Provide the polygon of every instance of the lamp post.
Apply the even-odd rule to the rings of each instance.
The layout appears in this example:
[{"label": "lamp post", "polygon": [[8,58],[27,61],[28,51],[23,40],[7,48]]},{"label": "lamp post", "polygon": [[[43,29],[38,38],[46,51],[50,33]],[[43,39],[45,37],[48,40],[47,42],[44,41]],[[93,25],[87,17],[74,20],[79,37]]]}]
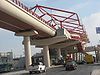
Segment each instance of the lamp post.
[{"label": "lamp post", "polygon": [[94,45],[94,47],[96,57],[96,61],[98,64],[98,51]]},{"label": "lamp post", "polygon": [[[96,34],[99,34],[100,36],[100,26],[96,27]],[[100,54],[99,50],[100,50],[99,48],[98,51],[96,55],[97,55],[97,63],[100,58],[100,56],[99,52]],[[100,39],[99,42],[100,44]],[[98,46],[97,47],[98,49]]]}]

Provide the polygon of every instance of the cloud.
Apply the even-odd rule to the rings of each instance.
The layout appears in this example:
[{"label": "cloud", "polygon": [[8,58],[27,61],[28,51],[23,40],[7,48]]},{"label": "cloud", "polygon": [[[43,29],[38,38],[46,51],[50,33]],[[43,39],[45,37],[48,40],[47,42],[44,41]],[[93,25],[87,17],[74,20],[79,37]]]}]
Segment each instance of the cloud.
[{"label": "cloud", "polygon": [[83,2],[72,5],[69,9],[70,10],[71,10],[78,13],[78,14],[85,13],[82,15],[86,15],[87,13],[91,13],[93,11],[98,11],[98,9],[96,9],[100,6],[99,1],[89,0],[84,0]]},{"label": "cloud", "polygon": [[100,38],[100,34],[96,34],[96,27],[100,27],[100,12],[92,14],[91,15],[83,18],[83,22],[85,26],[88,36],[92,45],[100,44],[99,42]]},{"label": "cloud", "polygon": [[81,10],[89,5],[90,1],[89,3],[89,0],[83,3],[77,4],[73,6],[72,6],[67,10],[76,11]]}]

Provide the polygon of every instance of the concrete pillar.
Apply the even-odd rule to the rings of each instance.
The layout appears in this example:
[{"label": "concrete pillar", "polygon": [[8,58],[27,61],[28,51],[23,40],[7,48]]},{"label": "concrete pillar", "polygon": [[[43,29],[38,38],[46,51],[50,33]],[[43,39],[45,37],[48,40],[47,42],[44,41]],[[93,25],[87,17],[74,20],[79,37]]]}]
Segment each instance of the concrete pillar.
[{"label": "concrete pillar", "polygon": [[59,59],[61,56],[61,52],[60,47],[57,51]]},{"label": "concrete pillar", "polygon": [[100,50],[99,52],[99,63],[100,61]]},{"label": "concrete pillar", "polygon": [[73,54],[71,52],[70,56],[72,59],[73,61]]},{"label": "concrete pillar", "polygon": [[79,61],[83,60],[82,59],[82,53],[79,53]]},{"label": "concrete pillar", "polygon": [[74,53],[74,59],[76,62],[76,53]]},{"label": "concrete pillar", "polygon": [[78,56],[76,52],[76,63],[78,59],[77,56],[78,58]]},{"label": "concrete pillar", "polygon": [[72,56],[73,60],[75,60],[75,53],[73,53]]},{"label": "concrete pillar", "polygon": [[79,51],[79,63],[81,60],[81,53]]},{"label": "concrete pillar", "polygon": [[80,57],[81,55],[81,62],[83,60],[82,53],[81,53]]},{"label": "concrete pillar", "polygon": [[49,47],[48,46],[44,46],[43,49],[44,61],[44,65],[45,63],[46,67],[50,67],[50,60],[49,51]]},{"label": "concrete pillar", "polygon": [[97,51],[97,63],[99,60],[99,51]]},{"label": "concrete pillar", "polygon": [[24,43],[25,55],[26,68],[26,70],[28,70],[28,66],[32,64],[31,58],[31,54],[30,41],[30,37],[26,36],[24,36]]},{"label": "concrete pillar", "polygon": [[83,53],[82,52],[82,62],[84,59]]}]

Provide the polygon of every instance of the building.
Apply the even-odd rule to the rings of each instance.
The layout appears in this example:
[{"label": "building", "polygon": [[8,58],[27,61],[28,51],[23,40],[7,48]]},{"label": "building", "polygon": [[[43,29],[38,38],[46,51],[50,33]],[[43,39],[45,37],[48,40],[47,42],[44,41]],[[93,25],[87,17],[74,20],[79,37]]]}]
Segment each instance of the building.
[{"label": "building", "polygon": [[0,55],[0,64],[11,63],[12,63],[13,59],[13,53],[11,52],[1,52]]},{"label": "building", "polygon": [[14,58],[13,61],[13,66],[14,70],[20,70],[25,69],[25,57],[22,57],[18,58]]},{"label": "building", "polygon": [[39,62],[43,62],[44,64],[44,60],[43,55],[42,53],[37,53],[33,55],[32,58],[32,64],[35,64]]}]

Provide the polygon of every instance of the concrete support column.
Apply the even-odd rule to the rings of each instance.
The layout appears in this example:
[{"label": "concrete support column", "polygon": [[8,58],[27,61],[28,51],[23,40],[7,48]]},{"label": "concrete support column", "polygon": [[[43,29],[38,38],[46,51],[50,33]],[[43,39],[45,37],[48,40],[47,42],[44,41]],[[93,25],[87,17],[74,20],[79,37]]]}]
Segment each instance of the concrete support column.
[{"label": "concrete support column", "polygon": [[70,56],[73,60],[73,54],[71,52]]},{"label": "concrete support column", "polygon": [[49,47],[48,46],[44,46],[43,49],[44,61],[44,65],[45,63],[46,67],[50,67],[50,60],[49,51]]},{"label": "concrete support column", "polygon": [[73,53],[72,56],[73,60],[75,60],[75,53]]},{"label": "concrete support column", "polygon": [[78,58],[77,52],[75,56],[76,56],[76,63],[78,59],[77,56]]},{"label": "concrete support column", "polygon": [[31,54],[30,41],[30,37],[28,36],[24,36],[24,43],[25,55],[26,68],[26,70],[28,70],[28,66],[32,64],[31,58]]},{"label": "concrete support column", "polygon": [[81,54],[81,62],[83,60],[82,53]]},{"label": "concrete support column", "polygon": [[97,51],[97,63],[99,60],[99,51]]},{"label": "concrete support column", "polygon": [[74,59],[76,62],[76,53],[74,53]]},{"label": "concrete support column", "polygon": [[84,59],[83,53],[82,52],[82,62]]},{"label": "concrete support column", "polygon": [[99,52],[99,63],[100,61],[100,50]]},{"label": "concrete support column", "polygon": [[61,52],[60,47],[57,51],[59,59],[61,56]]},{"label": "concrete support column", "polygon": [[81,53],[79,51],[79,63],[81,60]]}]

